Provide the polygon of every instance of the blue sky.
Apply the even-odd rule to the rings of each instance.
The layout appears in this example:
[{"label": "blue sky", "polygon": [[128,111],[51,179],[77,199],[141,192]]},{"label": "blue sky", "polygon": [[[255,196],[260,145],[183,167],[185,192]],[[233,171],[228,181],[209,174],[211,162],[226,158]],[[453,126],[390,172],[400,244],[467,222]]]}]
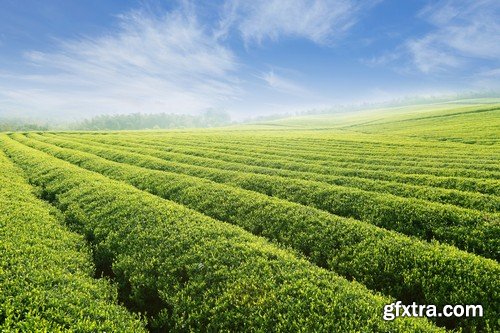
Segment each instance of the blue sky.
[{"label": "blue sky", "polygon": [[329,0],[205,1],[45,0],[0,0],[0,116],[76,119],[106,113],[155,112],[196,113],[212,108],[228,110],[235,118],[285,112],[291,112],[364,101],[374,102],[414,95],[436,95],[467,91],[498,90],[500,85],[500,2],[492,0],[462,1]]}]

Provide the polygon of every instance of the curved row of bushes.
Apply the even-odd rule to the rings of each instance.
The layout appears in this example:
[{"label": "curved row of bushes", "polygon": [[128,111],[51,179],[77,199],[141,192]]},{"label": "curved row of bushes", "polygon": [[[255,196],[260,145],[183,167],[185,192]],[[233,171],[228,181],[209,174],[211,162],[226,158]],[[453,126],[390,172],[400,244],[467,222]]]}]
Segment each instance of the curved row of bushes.
[{"label": "curved row of bushes", "polygon": [[[285,149],[258,149],[252,146],[245,147],[235,143],[216,143],[208,148],[214,151],[227,154],[228,158],[236,156],[244,156],[255,161],[272,159],[277,158],[281,161],[303,166],[321,167],[323,171],[332,168],[347,168],[363,170],[376,170],[407,174],[422,174],[451,177],[464,177],[481,179],[498,178],[500,175],[500,170],[482,170],[480,165],[474,168],[465,168],[460,165],[455,165],[451,168],[438,163],[431,165],[401,165],[388,162],[386,159],[378,159],[363,157],[345,161],[339,159],[339,157],[333,157],[330,151],[326,161],[318,161],[318,154],[307,151],[292,151]],[[197,148],[207,145],[196,141],[185,140],[177,138],[159,143],[157,140],[148,140],[146,135],[146,139],[141,139],[141,142],[156,146],[160,145],[165,146],[182,146],[186,145]],[[345,159],[349,157],[350,153],[343,153],[340,159]]]},{"label": "curved row of bushes", "polygon": [[430,244],[351,219],[340,218],[321,211],[249,191],[243,190],[197,178],[178,174],[146,169],[110,161],[91,154],[63,148],[36,141],[23,140],[23,143],[85,168],[128,183],[164,198],[175,201],[219,220],[238,225],[253,233],[292,247],[304,254],[314,263],[360,282],[372,289],[378,290],[410,303],[414,301],[424,304],[436,304],[440,306],[452,303],[483,304],[488,319],[472,320],[459,322],[464,326],[471,326],[471,322],[476,323],[493,322],[498,315],[496,305],[500,300],[496,293],[500,288],[500,282],[493,277],[500,274],[500,266],[497,262],[476,256],[446,245]]},{"label": "curved row of bushes", "polygon": [[93,278],[94,272],[91,255],[82,237],[65,229],[58,219],[56,210],[34,196],[32,188],[23,179],[21,171],[15,167],[0,150],[0,253],[0,332],[145,332],[144,323],[136,316],[128,313],[127,309],[117,304],[117,291],[104,279],[97,280]]},{"label": "curved row of bushes", "polygon": [[[272,149],[260,149],[250,146],[241,146],[236,143],[213,143],[208,149],[224,155],[226,159],[242,158],[248,160],[249,163],[260,163],[271,160],[277,159],[276,163],[282,162],[297,168],[309,168],[319,173],[326,173],[331,169],[354,169],[364,171],[382,171],[400,174],[417,175],[424,175],[442,177],[475,178],[475,179],[482,180],[493,178],[497,178],[500,174],[499,170],[481,170],[480,167],[472,169],[457,167],[445,167],[441,165],[426,166],[414,165],[395,165],[386,161],[382,163],[377,163],[371,160],[366,161],[366,157],[359,161],[339,161],[336,159],[331,159],[325,163],[318,162],[316,159],[312,161],[304,158],[303,155],[317,156],[311,152],[299,152],[286,150],[282,152]],[[198,148],[202,149],[208,143],[186,140],[179,138],[171,139],[167,141],[160,141],[152,139],[148,139],[146,134],[146,138],[124,140],[128,142],[131,140],[149,145],[169,148],[187,145],[192,148]],[[342,158],[350,155],[347,153],[343,153]],[[90,136],[82,136],[86,139]]]},{"label": "curved row of bushes", "polygon": [[[308,172],[279,169],[245,164],[241,162],[223,160],[223,156],[216,152],[199,149],[186,149],[175,147],[163,149],[130,141],[115,139],[98,140],[94,145],[105,144],[113,146],[125,147],[128,151],[140,153],[164,159],[193,165],[206,166],[221,169],[271,175],[324,182],[329,184],[357,188],[368,191],[393,194],[397,196],[421,199],[440,203],[449,204],[465,208],[495,212],[500,212],[500,197],[492,195],[426,186],[420,186],[389,181],[382,181],[363,178],[342,176],[333,176]],[[78,142],[95,142],[91,139],[80,139],[73,137],[63,137]]]},{"label": "curved row of bushes", "polygon": [[[273,168],[314,173],[330,176],[338,176],[357,177],[378,180],[393,181],[417,185],[430,186],[489,194],[500,195],[500,186],[499,182],[493,179],[478,179],[463,177],[450,177],[422,174],[414,174],[391,172],[380,170],[373,170],[343,167],[344,168],[334,167],[327,167],[288,161],[281,161],[275,157],[259,158],[246,157],[243,155],[228,157],[224,160],[239,162],[247,164],[269,167]],[[157,143],[158,147],[163,147],[162,143]]]},{"label": "curved row of bushes", "polygon": [[112,148],[106,148],[76,143],[54,138],[44,139],[61,146],[89,152],[109,159],[154,169],[186,174],[232,185],[257,192],[325,210],[337,215],[355,218],[382,227],[418,237],[425,240],[436,239],[483,256],[496,259],[500,258],[500,240],[499,236],[500,226],[498,214],[488,214],[476,211],[414,199],[402,198],[390,195],[302,180],[232,171],[228,171],[172,162],[153,157]]},{"label": "curved row of bushes", "polygon": [[[357,151],[348,145],[342,144],[337,147],[324,149],[320,141],[297,146],[290,146],[290,139],[282,144],[275,144],[271,146],[259,146],[260,140],[251,140],[243,142],[224,141],[208,142],[202,139],[185,136],[185,137],[163,138],[168,140],[162,142],[170,142],[176,146],[189,146],[207,149],[219,148],[231,150],[232,147],[241,146],[245,151],[264,152],[272,152],[274,156],[293,157],[299,158],[300,161],[312,161],[317,164],[329,165],[333,162],[349,162],[368,163],[374,165],[386,165],[406,167],[420,166],[434,168],[438,167],[451,168],[458,168],[491,171],[500,171],[497,165],[491,160],[478,157],[474,158],[470,156],[461,156],[453,158],[442,156],[431,157],[423,155],[419,155],[413,156],[409,154],[405,156],[401,156],[399,151],[393,151],[381,150],[377,148],[372,148],[372,154],[366,154],[367,150],[361,151]],[[113,137],[132,141],[144,138],[131,138],[130,136],[114,135]],[[158,138],[147,135],[146,139],[151,139],[158,143]],[[479,159],[482,163],[481,165],[476,165]],[[365,148],[370,146],[370,144],[365,144]],[[429,147],[427,151],[429,154]]]},{"label": "curved row of bushes", "polygon": [[[387,162],[414,161],[427,161],[432,164],[449,162],[463,164],[472,165],[479,160],[487,165],[496,167],[494,150],[486,146],[479,146],[472,150],[464,151],[463,145],[450,147],[443,143],[419,142],[414,140],[402,145],[386,142],[380,143],[381,137],[376,137],[376,141],[361,141],[354,145],[352,140],[335,140],[333,146],[328,137],[323,137],[313,140],[307,140],[301,131],[299,135],[287,136],[284,131],[267,138],[262,132],[257,141],[254,136],[245,137],[240,131],[237,135],[232,134],[228,135],[215,132],[205,133],[191,133],[172,136],[167,133],[151,133],[147,135],[156,141],[167,141],[175,143],[183,142],[190,143],[198,143],[202,146],[219,147],[227,145],[238,145],[247,150],[254,149],[258,151],[279,149],[301,153],[305,152],[314,154],[315,156],[322,155],[332,158],[343,158],[347,157],[360,158],[376,158],[387,157]],[[127,133],[128,138],[141,139],[144,135],[136,136],[131,133]],[[120,136],[116,133],[106,133],[101,137]],[[305,132],[308,136],[313,134],[309,132]],[[80,133],[77,135],[85,135],[89,133]]]},{"label": "curved row of bushes", "polygon": [[[188,135],[171,137],[165,136],[155,136],[148,134],[135,137],[128,135],[116,134],[111,136],[101,136],[108,138],[112,137],[118,139],[132,142],[137,141],[170,143],[174,146],[190,147],[206,149],[217,149],[221,151],[236,152],[243,150],[249,153],[255,153],[255,157],[262,153],[270,152],[275,156],[279,156],[288,159],[328,166],[334,163],[362,163],[375,166],[404,167],[423,167],[432,169],[441,168],[459,168],[466,172],[473,170],[500,172],[500,168],[491,159],[484,159],[480,156],[454,156],[451,160],[443,156],[433,158],[423,155],[400,155],[399,151],[380,150],[375,147],[369,150],[371,154],[366,150],[358,151],[346,145],[342,144],[336,147],[326,149],[322,145],[322,141],[295,146],[297,142],[290,146],[290,139],[282,144],[276,144],[269,146],[260,146],[260,140],[239,141],[235,135],[236,143],[232,140],[214,140],[210,137],[206,139]],[[484,163],[478,166],[478,160]],[[433,147],[427,147],[427,152]],[[365,144],[365,148],[371,145]]]},{"label": "curved row of bushes", "polygon": [[387,332],[430,332],[440,330],[425,320],[402,318],[387,322],[382,319],[383,305],[390,302],[388,298],[375,295],[358,283],[352,283],[332,273],[317,267],[237,227],[212,219],[182,206],[95,173],[85,170],[3,137],[0,144],[13,160],[27,171],[32,182],[43,189],[44,197],[54,202],[64,213],[68,223],[79,229],[93,244],[96,256],[102,268],[108,268],[120,287],[120,292],[131,308],[146,312],[151,317],[150,325],[153,330],[192,331],[262,331]]}]

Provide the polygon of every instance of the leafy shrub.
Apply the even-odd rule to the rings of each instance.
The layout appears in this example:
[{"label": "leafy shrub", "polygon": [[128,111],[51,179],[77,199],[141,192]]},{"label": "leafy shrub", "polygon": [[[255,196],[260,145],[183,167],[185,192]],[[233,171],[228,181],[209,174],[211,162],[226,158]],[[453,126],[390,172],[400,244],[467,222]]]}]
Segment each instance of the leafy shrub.
[{"label": "leafy shrub", "polygon": [[[293,248],[305,255],[316,264],[363,283],[370,288],[384,292],[406,302],[416,301],[422,304],[436,304],[441,306],[452,303],[483,304],[488,319],[471,318],[458,321],[463,326],[483,325],[487,322],[495,322],[498,312],[497,306],[500,283],[491,277],[500,274],[500,267],[497,262],[458,250],[454,247],[425,242],[355,220],[337,217],[322,211],[253,192],[193,177],[147,169],[114,162],[90,154],[58,147],[20,137],[24,143],[80,166],[129,183],[139,188],[197,210],[216,219],[238,225],[253,233]],[[451,324],[453,320],[439,320],[440,323]]]},{"label": "leafy shrub", "polygon": [[143,323],[138,317],[127,312],[125,308],[117,304],[117,292],[106,279],[93,280],[94,271],[89,250],[82,237],[67,230],[59,223],[60,213],[42,201],[36,199],[30,186],[26,184],[21,175],[21,171],[13,166],[0,151],[0,184],[0,251],[1,255],[0,266],[0,332],[94,332],[98,331],[119,332],[145,332]]},{"label": "leafy shrub", "polygon": [[112,269],[121,292],[131,307],[146,311],[152,317],[150,324],[153,329],[180,331],[328,331],[335,332],[362,331],[378,332],[440,331],[426,320],[402,318],[391,322],[382,320],[382,307],[391,299],[373,294],[360,284],[351,282],[296,257],[288,251],[276,247],[234,226],[212,219],[176,204],[97,174],[82,169],[3,137],[0,144],[10,157],[29,173],[31,181],[53,195],[54,201],[72,224],[80,224],[80,231],[92,236],[93,245],[98,253],[111,255]]}]

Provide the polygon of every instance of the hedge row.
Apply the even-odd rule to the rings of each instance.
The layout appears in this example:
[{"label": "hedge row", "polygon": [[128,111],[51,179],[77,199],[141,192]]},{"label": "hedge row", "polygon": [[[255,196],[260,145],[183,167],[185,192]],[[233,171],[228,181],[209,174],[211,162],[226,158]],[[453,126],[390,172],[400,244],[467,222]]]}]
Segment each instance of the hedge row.
[{"label": "hedge row", "polygon": [[421,199],[440,203],[449,204],[465,208],[495,212],[500,212],[500,197],[492,195],[426,186],[420,186],[388,181],[375,180],[355,177],[339,176],[333,176],[308,172],[280,169],[250,165],[236,159],[232,161],[224,161],[224,155],[214,151],[198,149],[190,149],[174,147],[164,149],[135,142],[116,139],[97,139],[86,136],[90,139],[80,139],[74,136],[65,137],[65,139],[78,142],[88,141],[97,142],[93,145],[104,144],[127,148],[127,151],[136,152],[164,159],[193,165],[208,166],[219,169],[248,172],[324,182],[329,184],[357,188],[368,191],[393,194],[397,196]]},{"label": "hedge row", "polygon": [[[390,174],[395,176],[408,177],[409,180],[413,177],[426,177],[430,182],[434,179],[439,180],[443,178],[453,178],[457,181],[468,179],[479,184],[489,184],[489,180],[497,179],[500,175],[499,171],[484,171],[476,169],[472,170],[466,169],[462,170],[457,168],[406,166],[381,165],[359,162],[354,163],[350,162],[338,162],[332,161],[325,164],[321,164],[314,161],[307,161],[301,158],[296,157],[297,153],[293,151],[288,153],[287,156],[278,156],[271,150],[266,150],[258,153],[253,147],[246,148],[235,145],[229,150],[218,147],[212,149],[225,154],[225,159],[230,160],[238,159],[248,164],[259,165],[277,168],[285,168],[298,171],[307,171],[322,174],[329,174],[340,171],[353,170],[370,175],[377,175],[381,173]],[[170,147],[175,143],[175,139],[164,143],[150,142],[153,146],[160,146],[165,145]]]},{"label": "hedge row", "polygon": [[[307,172],[331,176],[333,175],[340,176],[355,177],[389,181],[393,181],[417,185],[430,186],[489,194],[500,195],[500,184],[497,180],[491,179],[479,179],[464,177],[449,177],[424,174],[412,174],[397,172],[390,172],[382,170],[373,170],[345,167],[328,167],[297,162],[281,161],[275,157],[269,156],[265,158],[256,158],[240,156],[226,157],[225,160],[230,161],[234,161],[248,164],[288,170]],[[156,144],[161,147],[161,143]]]},{"label": "hedge row", "polygon": [[[473,168],[465,168],[461,165],[455,165],[452,167],[445,166],[439,163],[425,166],[421,165],[402,165],[391,163],[386,160],[362,157],[344,161],[350,155],[346,152],[339,157],[331,157],[325,161],[318,161],[318,157],[316,153],[305,151],[292,151],[284,149],[261,149],[251,146],[244,146],[233,143],[218,143],[210,146],[210,149],[226,154],[230,157],[239,156],[243,156],[247,158],[252,158],[256,161],[274,159],[303,166],[321,167],[323,171],[332,168],[343,168],[367,170],[379,170],[389,172],[408,174],[423,174],[439,176],[476,178],[480,179],[499,178],[500,174],[499,170],[482,170],[480,166]],[[177,146],[186,144],[196,148],[207,145],[204,143],[199,144],[197,141],[185,140],[178,138],[162,142],[148,140],[147,135],[145,140],[140,141],[155,146],[159,145]]]},{"label": "hedge row", "polygon": [[[372,149],[372,154],[365,154],[366,151],[357,151],[348,146],[343,144],[338,147],[327,149],[322,148],[322,141],[299,146],[290,146],[290,139],[283,145],[263,146],[260,145],[260,140],[247,140],[246,142],[220,141],[206,141],[202,138],[186,136],[182,137],[168,138],[168,140],[158,140],[158,137],[146,135],[140,138],[132,138],[129,136],[115,135],[114,138],[127,140],[128,139],[132,142],[136,140],[148,139],[156,143],[159,141],[171,143],[176,146],[190,146],[195,148],[214,149],[223,149],[229,151],[239,151],[238,146],[246,152],[272,152],[273,155],[288,158],[294,158],[300,161],[312,161],[316,164],[331,165],[332,162],[344,162],[365,163],[373,165],[399,166],[404,167],[455,168],[468,170],[470,169],[488,171],[500,171],[497,164],[490,160],[471,156],[455,158],[450,160],[443,156],[432,158],[428,156],[412,155],[401,156],[399,151],[389,151]],[[428,153],[431,147],[426,147]],[[478,161],[484,164],[478,165]],[[455,152],[451,151],[452,157]],[[370,147],[369,142],[366,146]]]},{"label": "hedge row", "polygon": [[[498,167],[494,162],[477,157],[469,156],[450,160],[442,156],[438,158],[429,158],[429,156],[411,155],[401,156],[399,151],[389,151],[372,149],[373,154],[366,154],[367,151],[358,151],[347,145],[343,144],[325,150],[322,145],[323,141],[297,146],[297,142],[291,144],[290,140],[283,144],[263,145],[261,140],[249,139],[244,141],[238,140],[240,135],[233,135],[225,139],[215,135],[202,136],[186,135],[169,136],[168,134],[158,135],[151,133],[143,133],[139,136],[129,133],[125,134],[119,133],[114,133],[110,135],[99,135],[103,133],[82,133],[77,135],[71,134],[63,134],[67,137],[112,140],[118,140],[125,143],[142,143],[155,145],[159,144],[174,147],[197,148],[207,150],[216,150],[231,152],[238,152],[242,150],[249,153],[271,152],[275,156],[286,158],[295,158],[301,161],[313,162],[317,164],[331,165],[332,162],[348,162],[367,163],[373,165],[402,166],[410,166],[457,168],[491,171],[500,171]],[[477,166],[479,160],[482,164]],[[369,143],[364,146],[370,147]]]},{"label": "hedge row", "polygon": [[[214,131],[200,134],[191,132],[172,135],[168,133],[149,133],[145,135],[155,141],[165,142],[194,144],[198,143],[203,147],[219,147],[231,145],[239,146],[246,150],[267,151],[282,150],[286,152],[295,152],[300,154],[306,152],[312,154],[316,159],[321,156],[340,161],[345,158],[364,159],[379,159],[379,163],[389,164],[403,162],[417,162],[429,163],[431,167],[437,163],[456,163],[460,165],[471,167],[479,160],[489,166],[494,166],[498,171],[494,151],[491,147],[475,145],[465,152],[462,145],[448,146],[442,142],[435,144],[413,140],[402,145],[392,143],[376,141],[361,141],[354,145],[352,140],[346,140],[338,141],[332,145],[332,141],[326,135],[314,140],[306,140],[304,135],[315,135],[310,132],[298,131],[292,136],[286,136],[283,131],[270,138],[261,132],[257,141],[254,136],[245,137],[244,133],[230,134]],[[104,137],[119,137],[122,135],[115,133],[104,133],[91,133]],[[138,136],[130,131],[126,136],[132,139],[144,139],[144,133]],[[88,135],[88,133],[80,133],[78,135]],[[377,141],[382,138],[376,137]]]},{"label": "hedge row", "polygon": [[133,187],[85,170],[3,137],[1,144],[12,159],[26,170],[32,182],[41,187],[46,198],[52,200],[65,214],[67,222],[79,229],[94,244],[96,256],[103,268],[108,268],[120,286],[120,291],[131,308],[147,312],[151,319],[150,324],[153,330],[192,331],[285,331],[378,332],[439,331],[426,320],[402,318],[391,322],[382,320],[383,305],[391,301],[387,298],[375,295],[360,284],[352,283],[272,245],[232,225],[217,221],[179,205],[138,190]]},{"label": "hedge row", "polygon": [[[322,183],[281,177],[222,170],[177,163],[136,153],[132,153],[106,148],[82,144],[52,138],[47,140],[61,146],[83,150],[112,160],[160,170],[186,174],[228,184],[324,210],[340,216],[351,217],[382,227],[427,240],[436,239],[483,256],[496,259],[500,258],[500,231],[499,214],[489,214],[415,199],[403,198],[339,186],[327,185]],[[22,139],[18,134],[17,138]]]},{"label": "hedge row", "polygon": [[[500,275],[500,266],[497,262],[470,254],[449,246],[423,242],[358,221],[334,216],[325,212],[256,193],[188,176],[136,167],[110,161],[90,154],[49,145],[45,143],[25,140],[24,143],[82,167],[128,183],[164,198],[175,201],[217,219],[240,226],[253,233],[292,247],[305,255],[316,264],[363,283],[367,286],[408,302],[416,301],[422,304],[436,304],[440,306],[456,303],[476,304],[480,302],[485,308],[487,319],[476,319],[459,322],[462,326],[483,325],[494,321],[499,315],[497,305],[500,300],[500,282],[493,277]],[[444,320],[439,323],[457,324]]]},{"label": "hedge row", "polygon": [[82,237],[65,229],[57,218],[57,210],[34,197],[33,190],[23,179],[21,170],[14,167],[4,154],[0,151],[0,214],[0,331],[7,332],[145,332],[144,323],[136,316],[128,313],[127,309],[117,304],[117,291],[104,279],[97,280],[93,278],[94,272],[90,253]]}]

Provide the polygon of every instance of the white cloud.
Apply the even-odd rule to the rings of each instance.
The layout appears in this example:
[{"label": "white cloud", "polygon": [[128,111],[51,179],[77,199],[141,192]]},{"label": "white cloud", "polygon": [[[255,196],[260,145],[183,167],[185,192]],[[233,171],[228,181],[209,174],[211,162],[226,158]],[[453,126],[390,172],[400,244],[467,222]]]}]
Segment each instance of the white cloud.
[{"label": "white cloud", "polygon": [[273,71],[268,72],[259,77],[264,80],[268,85],[270,87],[275,90],[286,94],[297,95],[310,95],[310,92],[306,88],[299,84],[291,80],[278,75]]},{"label": "white cloud", "polygon": [[228,34],[231,27],[236,27],[240,32],[246,44],[254,42],[259,44],[266,40],[277,40],[281,37],[291,36],[308,39],[319,44],[329,44],[344,34],[357,20],[361,11],[378,3],[378,1],[332,0],[257,0],[253,1],[235,0],[225,2],[225,8],[219,34],[221,36]]},{"label": "white cloud", "polygon": [[496,77],[500,77],[500,67],[498,68],[491,69],[484,71],[480,72],[478,75],[485,77],[488,77],[492,78]]},{"label": "white cloud", "polygon": [[407,47],[412,57],[414,65],[421,71],[425,73],[430,73],[434,71],[439,71],[455,67],[456,68],[460,66],[462,62],[459,58],[452,53],[435,46],[436,41],[436,36],[428,36],[419,40],[412,40],[407,43]]},{"label": "white cloud", "polygon": [[[346,32],[357,20],[361,11],[373,5],[376,1],[338,0],[307,0],[233,1],[226,0],[223,4],[220,23],[217,27],[200,23],[197,16],[201,8],[188,1],[179,1],[179,8],[169,12],[159,11],[159,7],[151,8],[146,2],[143,9],[129,12],[118,16],[118,25],[97,36],[88,36],[66,40],[58,40],[51,51],[27,50],[22,57],[22,70],[0,68],[0,98],[2,102],[1,115],[35,116],[65,118],[82,118],[104,113],[159,112],[194,113],[212,107],[224,107],[253,94],[237,76],[251,75],[244,72],[260,71],[242,66],[224,38],[231,32],[241,34],[245,43],[259,43],[265,40],[276,40],[282,37],[291,36],[305,38],[320,44],[328,44]],[[303,86],[270,70],[259,76],[272,90],[287,94],[298,94],[312,96]]]},{"label": "white cloud", "polygon": [[98,37],[88,37],[75,40],[60,41],[55,51],[51,52],[30,51],[25,53],[25,60],[29,64],[25,74],[7,73],[0,75],[0,98],[3,102],[3,109],[11,114],[27,109],[31,114],[72,115],[86,116],[103,113],[152,112],[196,112],[222,103],[239,95],[238,81],[232,75],[239,68],[234,54],[199,24],[193,11],[186,7],[159,15],[147,10],[135,11],[119,16],[120,25],[117,30]]},{"label": "white cloud", "polygon": [[423,18],[433,25],[433,30],[422,38],[408,41],[406,45],[416,67],[423,72],[427,73],[437,70],[444,70],[464,66],[474,60],[498,61],[500,57],[500,2],[493,0],[480,0],[476,1],[457,0],[453,1],[438,1],[426,7],[419,13],[419,17]]},{"label": "white cloud", "polygon": [[360,62],[370,67],[373,67],[385,65],[395,61],[401,58],[402,54],[402,53],[398,51],[394,51],[389,53],[385,53],[379,56],[374,56],[370,58],[364,59],[360,59]]}]

